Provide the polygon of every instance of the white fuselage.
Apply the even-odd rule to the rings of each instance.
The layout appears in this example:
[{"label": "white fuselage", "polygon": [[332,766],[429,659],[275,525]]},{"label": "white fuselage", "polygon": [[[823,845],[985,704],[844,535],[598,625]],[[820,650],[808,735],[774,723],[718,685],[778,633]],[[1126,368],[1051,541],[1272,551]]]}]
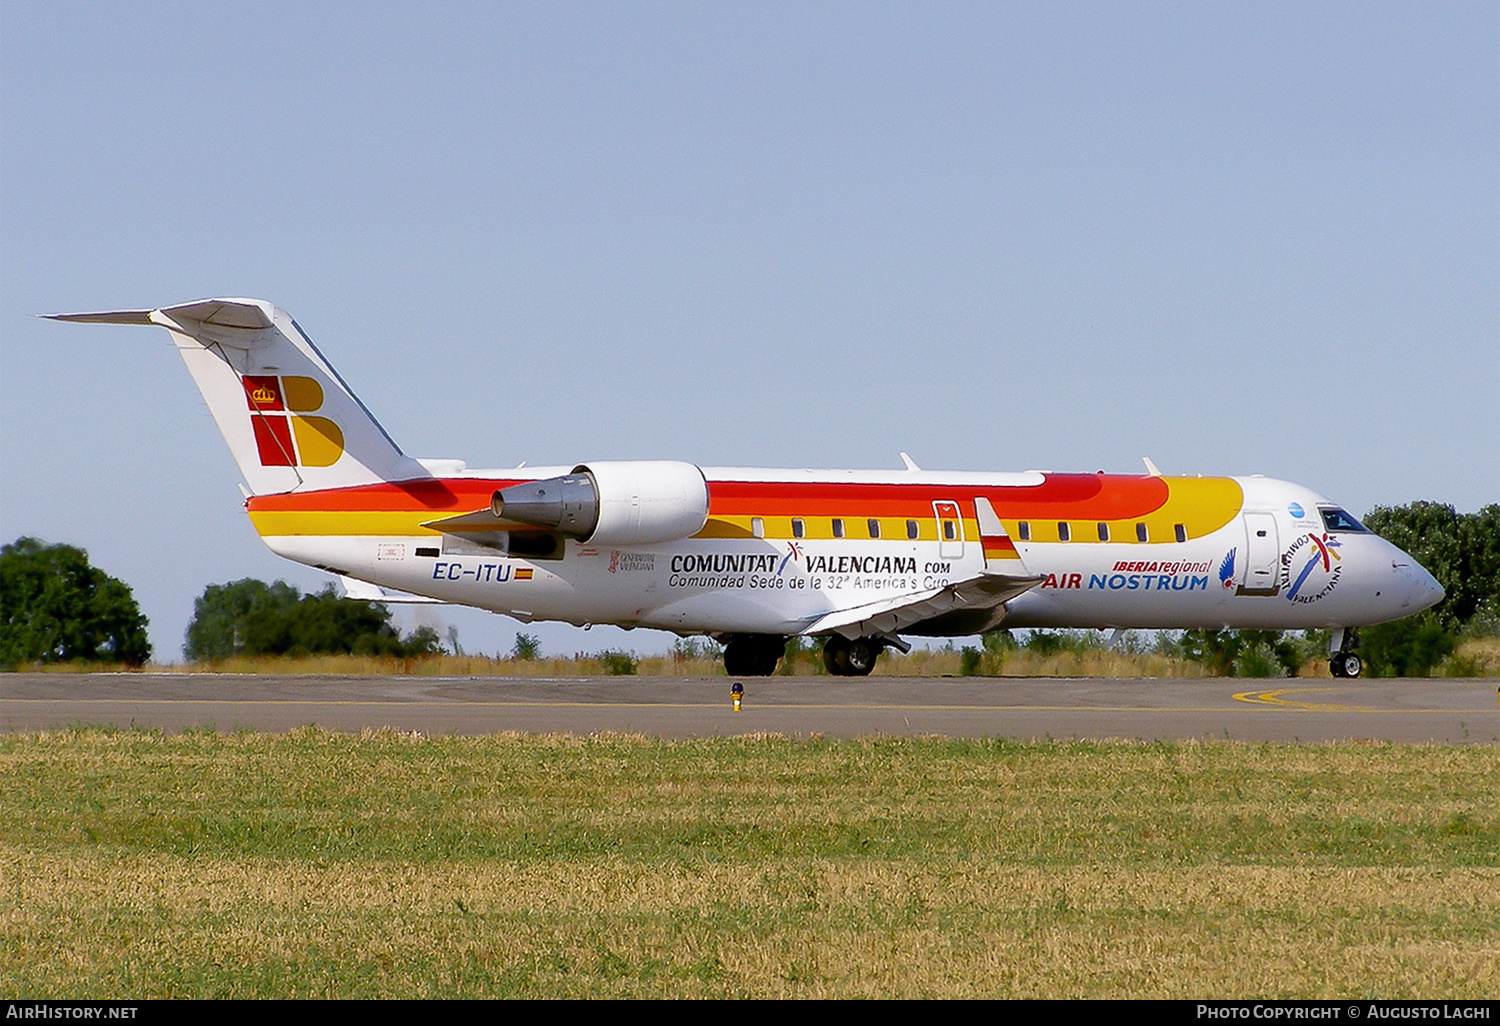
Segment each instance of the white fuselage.
[{"label": "white fuselage", "polygon": [[[274,536],[264,540],[282,556],[401,591],[499,612],[522,619],[643,626],[678,632],[796,634],[833,610],[855,608],[945,587],[993,567],[972,515],[957,516],[955,538],[941,537],[941,511],[925,510],[919,538],[891,537],[908,518],[898,514],[877,539],[858,517],[844,518],[864,537],[753,537],[695,537],[648,545],[603,547],[567,538],[554,559],[518,556],[459,535]],[[1443,592],[1429,574],[1401,550],[1367,531],[1329,532],[1319,513],[1332,504],[1301,486],[1263,478],[1236,478],[1243,501],[1220,527],[1183,541],[1099,541],[1094,521],[1079,519],[1070,540],[1027,541],[1011,526],[1017,568],[1042,580],[998,611],[996,623],[1009,627],[1171,628],[1335,628],[1376,623],[1410,614],[1433,604]],[[992,486],[1015,487],[1026,475],[930,475],[922,476],[956,505],[971,506],[971,493]],[[784,479],[799,472],[707,470],[710,486],[732,474],[739,479]],[[897,475],[865,475],[873,487]],[[958,629],[915,633],[973,633],[961,624]]]}]

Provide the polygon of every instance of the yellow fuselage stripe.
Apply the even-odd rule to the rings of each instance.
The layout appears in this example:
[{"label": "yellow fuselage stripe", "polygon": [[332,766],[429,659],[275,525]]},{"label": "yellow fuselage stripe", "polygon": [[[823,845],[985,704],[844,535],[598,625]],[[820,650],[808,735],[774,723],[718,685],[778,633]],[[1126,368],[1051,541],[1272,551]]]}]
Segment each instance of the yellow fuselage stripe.
[{"label": "yellow fuselage stripe", "polygon": [[[1030,518],[1024,521],[1029,530],[1029,539],[1022,540],[1021,520],[1001,517],[1007,533],[1016,544],[1060,542],[1059,522],[1069,524],[1070,544],[1100,543],[1098,524],[1106,524],[1109,543],[1138,543],[1136,524],[1145,523],[1148,543],[1176,543],[1176,525],[1182,525],[1187,538],[1203,537],[1227,525],[1242,509],[1242,492],[1237,482],[1225,478],[1171,479],[1171,495],[1159,509],[1138,517],[1101,521],[1062,516],[1050,519]],[[750,539],[755,537],[753,521],[759,521],[762,539],[780,542],[784,540],[836,540],[834,520],[843,521],[843,540],[895,542],[906,541],[933,542],[939,540],[938,520],[930,514],[918,517],[808,516],[713,516],[695,537],[702,539]],[[249,516],[261,536],[437,537],[443,532],[421,526],[437,516],[430,510],[411,511],[325,510],[252,511]],[[962,540],[979,541],[977,520],[963,519]],[[917,538],[908,538],[908,523],[917,524]],[[801,521],[802,534],[793,534],[793,519]],[[878,540],[869,528],[872,519],[878,526]]]}]

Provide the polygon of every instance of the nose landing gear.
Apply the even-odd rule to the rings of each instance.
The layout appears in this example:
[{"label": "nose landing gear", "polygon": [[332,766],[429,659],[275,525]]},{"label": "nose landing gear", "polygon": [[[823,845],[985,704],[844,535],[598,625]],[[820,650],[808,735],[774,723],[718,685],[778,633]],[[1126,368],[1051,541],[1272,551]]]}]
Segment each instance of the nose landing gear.
[{"label": "nose landing gear", "polygon": [[1330,661],[1331,671],[1335,677],[1353,678],[1358,677],[1362,673],[1363,665],[1362,658],[1353,652],[1335,654]]},{"label": "nose landing gear", "polygon": [[1353,651],[1358,642],[1356,632],[1352,629],[1339,628],[1333,631],[1330,641],[1330,671],[1335,678],[1356,678],[1361,675],[1363,668],[1363,660]]}]

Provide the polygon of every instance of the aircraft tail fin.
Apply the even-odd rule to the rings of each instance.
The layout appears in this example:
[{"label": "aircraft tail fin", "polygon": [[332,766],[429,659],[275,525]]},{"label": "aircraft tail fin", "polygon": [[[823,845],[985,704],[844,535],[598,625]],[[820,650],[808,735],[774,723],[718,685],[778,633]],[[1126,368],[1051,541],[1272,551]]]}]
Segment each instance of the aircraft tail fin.
[{"label": "aircraft tail fin", "polygon": [[50,319],[83,323],[156,325],[167,329],[224,437],[253,495],[347,486],[430,476],[418,461],[404,455],[287,312],[264,301],[249,299],[212,299],[152,310],[47,315]]}]

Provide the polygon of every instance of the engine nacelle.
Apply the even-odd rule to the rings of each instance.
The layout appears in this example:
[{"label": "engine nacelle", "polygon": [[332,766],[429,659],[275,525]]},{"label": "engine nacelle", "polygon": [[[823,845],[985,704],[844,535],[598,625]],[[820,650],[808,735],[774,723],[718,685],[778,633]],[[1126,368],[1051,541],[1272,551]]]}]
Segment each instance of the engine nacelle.
[{"label": "engine nacelle", "polygon": [[492,510],[497,517],[554,530],[596,545],[630,545],[660,543],[690,537],[702,529],[708,517],[708,488],[701,470],[693,464],[668,461],[621,461],[580,464],[569,475],[515,485],[493,493]]}]

